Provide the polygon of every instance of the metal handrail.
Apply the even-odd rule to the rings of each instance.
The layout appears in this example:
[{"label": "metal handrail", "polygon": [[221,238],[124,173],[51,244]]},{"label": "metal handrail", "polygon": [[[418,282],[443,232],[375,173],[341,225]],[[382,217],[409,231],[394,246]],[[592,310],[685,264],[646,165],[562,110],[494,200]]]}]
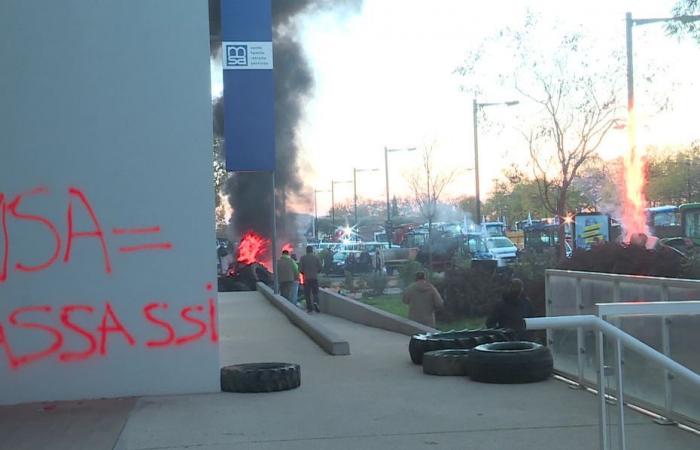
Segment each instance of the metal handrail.
[{"label": "metal handrail", "polygon": [[605,426],[607,413],[606,398],[603,373],[604,367],[604,357],[603,334],[607,335],[616,340],[616,348],[618,404],[620,443],[622,450],[626,449],[624,426],[623,384],[621,354],[621,345],[623,344],[678,376],[686,380],[693,385],[700,388],[700,376],[691,370],[609,323],[593,315],[580,315],[576,316],[563,316],[532,318],[525,318],[525,325],[528,330],[545,329],[592,328],[597,330],[596,339],[598,354],[598,383],[600,450],[609,450],[609,437]]},{"label": "metal handrail", "polygon": [[581,315],[579,316],[566,316],[531,318],[525,318],[526,328],[531,330],[542,329],[551,329],[576,328],[580,327],[597,329],[607,335],[619,340],[627,346],[653,361],[659,364],[671,372],[685,379],[689,382],[700,388],[700,375],[659,352],[648,345],[607,322],[593,315]]},{"label": "metal handrail", "polygon": [[700,301],[689,301],[638,302],[597,303],[598,317],[641,315],[662,316],[685,315],[696,315],[700,314]]},{"label": "metal handrail", "polygon": [[652,286],[664,286],[670,284],[676,287],[687,287],[698,288],[700,285],[700,280],[684,279],[631,275],[613,274],[592,272],[588,272],[554,269],[547,269],[546,275],[567,278],[577,278],[581,277],[588,280],[623,281],[630,281],[641,284]]}]

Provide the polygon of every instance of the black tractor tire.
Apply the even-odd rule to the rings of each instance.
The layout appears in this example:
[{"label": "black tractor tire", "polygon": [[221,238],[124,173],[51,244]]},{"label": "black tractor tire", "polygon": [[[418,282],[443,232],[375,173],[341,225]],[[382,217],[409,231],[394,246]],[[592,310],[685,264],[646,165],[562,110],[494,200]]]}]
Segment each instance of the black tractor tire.
[{"label": "black tractor tire", "polygon": [[553,369],[553,360],[551,352],[548,348],[536,343],[523,341],[514,341],[512,342],[500,342],[481,345],[474,348],[470,356],[470,379],[480,382],[505,384],[537,382],[545,380],[551,376]]},{"label": "black tractor tire", "polygon": [[467,376],[469,373],[469,356],[473,350],[470,349],[453,349],[449,350],[441,350],[428,352],[423,354],[423,372],[430,375],[451,376]]},{"label": "black tractor tire", "polygon": [[281,391],[293,389],[300,386],[300,366],[296,364],[282,363],[276,363],[256,363],[233,365],[223,367],[220,372],[221,386],[222,391],[244,393],[255,393]]},{"label": "black tractor tire", "polygon": [[425,340],[424,335],[415,335],[410,338],[409,344],[409,351],[410,357],[413,363],[418,365],[422,364],[422,359],[425,352]]},{"label": "black tractor tire", "polygon": [[228,277],[218,277],[217,282],[217,291],[220,292],[230,292],[234,290],[233,287],[233,283],[234,283],[232,279]]},{"label": "black tractor tire", "polygon": [[481,344],[500,341],[505,341],[509,340],[509,335],[501,330],[485,329],[483,330],[466,330],[445,332],[413,335],[409,343],[409,352],[411,359],[414,364],[422,364],[423,354],[430,351],[460,349],[471,349]]}]

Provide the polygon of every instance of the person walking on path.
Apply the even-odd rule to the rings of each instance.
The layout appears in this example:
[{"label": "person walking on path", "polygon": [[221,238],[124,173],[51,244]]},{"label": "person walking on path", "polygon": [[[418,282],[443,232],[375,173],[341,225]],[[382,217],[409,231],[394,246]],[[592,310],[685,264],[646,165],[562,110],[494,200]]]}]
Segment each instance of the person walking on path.
[{"label": "person walking on path", "polygon": [[434,328],[436,324],[435,317],[435,310],[440,309],[444,306],[444,301],[435,287],[425,279],[425,272],[417,272],[415,276],[415,282],[408,286],[404,292],[402,298],[403,302],[409,305],[409,319]]},{"label": "person walking on path", "polygon": [[299,292],[299,283],[300,279],[298,267],[298,259],[296,254],[292,252],[291,257],[297,267],[297,274],[295,279],[292,284],[291,293],[291,301],[294,305],[299,306],[298,294]]},{"label": "person walking on path", "polygon": [[509,289],[503,295],[502,300],[496,303],[486,322],[487,328],[504,328],[513,329],[516,333],[517,340],[530,340],[529,334],[525,329],[524,318],[533,316],[533,308],[527,296],[524,291],[524,286],[522,280],[515,278],[511,280]]},{"label": "person walking on path", "polygon": [[288,250],[283,250],[277,264],[278,277],[281,295],[291,302],[294,303],[292,295],[292,290],[295,280],[298,278],[299,270],[295,261],[290,256]]},{"label": "person walking on path", "polygon": [[306,248],[306,254],[301,257],[299,269],[300,273],[303,274],[303,288],[306,301],[306,308],[308,313],[315,311],[320,313],[319,302],[319,291],[318,276],[322,269],[322,264],[320,259],[313,252],[313,247],[309,245]]}]

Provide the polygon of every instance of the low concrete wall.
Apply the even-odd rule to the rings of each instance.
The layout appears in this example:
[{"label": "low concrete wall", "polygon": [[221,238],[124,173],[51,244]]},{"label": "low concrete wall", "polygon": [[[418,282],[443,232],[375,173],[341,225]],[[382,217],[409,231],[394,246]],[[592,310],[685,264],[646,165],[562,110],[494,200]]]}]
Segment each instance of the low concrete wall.
[{"label": "low concrete wall", "polygon": [[320,308],[322,312],[365,325],[390,331],[410,336],[415,334],[424,333],[431,333],[439,331],[435,329],[411,320],[400,317],[377,308],[357,301],[339,294],[327,289],[321,289],[320,296]]},{"label": "low concrete wall", "polygon": [[302,330],[323,349],[328,353],[332,355],[350,355],[350,350],[349,343],[339,337],[336,333],[317,322],[307,314],[281,296],[274,294],[273,290],[266,285],[259,282],[257,288],[269,302],[287,316],[290,321]]}]

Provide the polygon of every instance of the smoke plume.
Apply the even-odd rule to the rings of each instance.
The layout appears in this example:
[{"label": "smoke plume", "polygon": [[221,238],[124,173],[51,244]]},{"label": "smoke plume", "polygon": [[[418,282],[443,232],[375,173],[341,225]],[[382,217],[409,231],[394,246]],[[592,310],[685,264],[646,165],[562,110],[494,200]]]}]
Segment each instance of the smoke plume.
[{"label": "smoke plume", "polygon": [[[362,5],[362,0],[272,0],[273,47],[275,94],[276,187],[275,198],[279,232],[281,236],[292,236],[293,231],[286,228],[286,205],[289,198],[304,196],[302,191],[304,184],[299,172],[299,150],[296,133],[303,113],[303,107],[312,91],[314,84],[311,69],[298,39],[296,18],[306,14],[329,10],[345,14],[358,12]],[[234,234],[239,235],[251,229],[269,236],[271,232],[271,182],[269,173],[234,173],[224,187],[234,210],[233,221]],[[209,0],[211,51],[212,57],[217,57],[221,45],[220,26],[220,0]],[[217,98],[214,104],[214,133],[223,138],[223,98]]]}]

